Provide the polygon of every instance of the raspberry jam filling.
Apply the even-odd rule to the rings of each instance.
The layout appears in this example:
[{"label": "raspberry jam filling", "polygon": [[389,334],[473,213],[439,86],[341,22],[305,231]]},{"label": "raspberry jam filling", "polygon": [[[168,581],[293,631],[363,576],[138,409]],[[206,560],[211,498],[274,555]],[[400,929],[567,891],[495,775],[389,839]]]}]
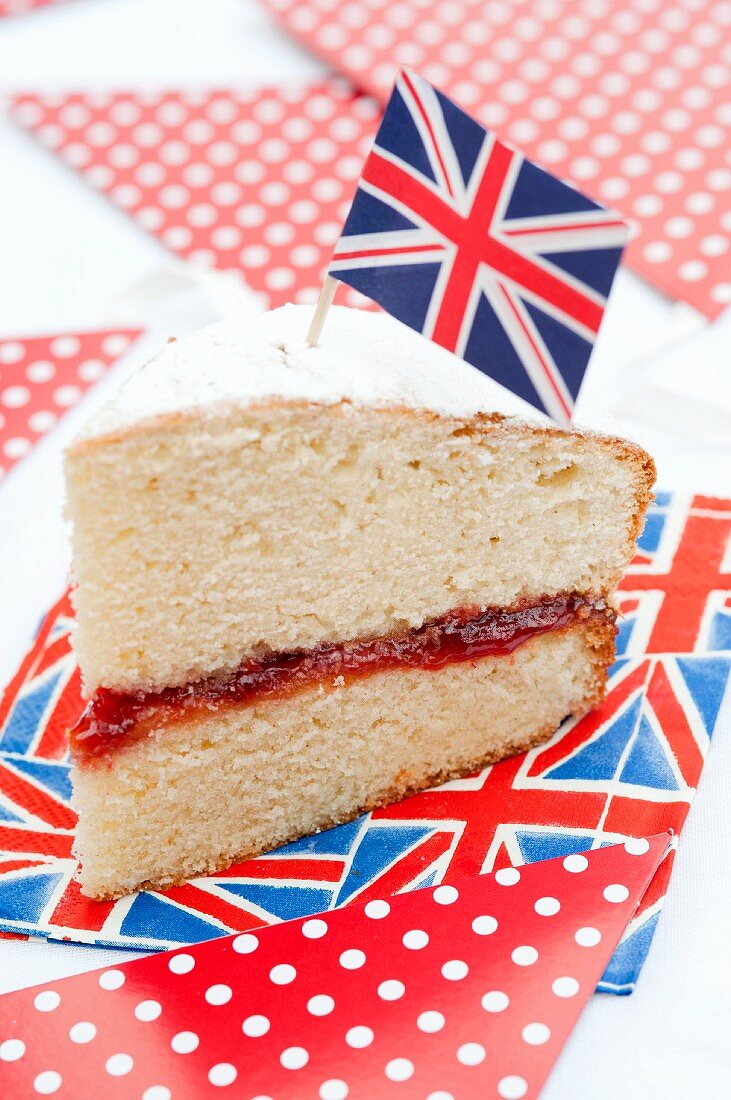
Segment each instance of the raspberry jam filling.
[{"label": "raspberry jam filling", "polygon": [[399,668],[437,670],[454,663],[509,654],[528,639],[594,616],[615,618],[604,602],[575,594],[551,598],[513,610],[461,608],[404,635],[321,646],[308,651],[274,654],[259,660],[248,660],[231,673],[156,692],[120,693],[104,688],[97,690],[70,736],[72,752],[77,761],[102,756],[149,730],[183,719],[197,711],[210,711],[231,705],[241,705],[261,698],[284,697],[318,684],[340,684],[376,672]]}]

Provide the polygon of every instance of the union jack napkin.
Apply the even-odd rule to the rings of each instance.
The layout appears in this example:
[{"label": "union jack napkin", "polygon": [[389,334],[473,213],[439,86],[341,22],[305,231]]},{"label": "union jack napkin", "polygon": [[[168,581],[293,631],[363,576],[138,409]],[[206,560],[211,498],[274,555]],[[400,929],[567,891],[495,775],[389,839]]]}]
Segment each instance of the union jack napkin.
[{"label": "union jack napkin", "polygon": [[[580,852],[670,829],[679,834],[694,796],[731,671],[731,500],[659,493],[650,510],[637,556],[622,585],[618,658],[610,673],[607,700],[597,712],[567,724],[546,744],[475,775],[414,797],[207,878],[200,878],[162,893],[145,891],[117,902],[94,902],[82,897],[75,879],[76,863],[71,854],[75,817],[70,807],[66,731],[82,709],[79,672],[68,642],[73,619],[67,596],[49,613],[30,651],[0,700],[0,931],[94,944],[153,950],[208,939],[438,883],[452,883],[466,876]],[[604,975],[602,990],[631,993],[652,938],[670,874],[671,860],[664,861]]]},{"label": "union jack napkin", "polygon": [[592,852],[468,879],[275,926],[65,979],[0,997],[0,1078],[4,1100],[54,1094],[61,1100],[93,1096],[103,1100],[204,1100],[235,1084],[234,1096],[332,1100],[480,1099],[529,1100],[536,1097],[589,996],[612,950],[667,851],[668,833]]},{"label": "union jack napkin", "polygon": [[619,216],[566,185],[499,140],[430,84],[404,69],[395,83],[328,273],[371,298],[404,323],[464,359],[561,423],[569,423],[629,230]]}]

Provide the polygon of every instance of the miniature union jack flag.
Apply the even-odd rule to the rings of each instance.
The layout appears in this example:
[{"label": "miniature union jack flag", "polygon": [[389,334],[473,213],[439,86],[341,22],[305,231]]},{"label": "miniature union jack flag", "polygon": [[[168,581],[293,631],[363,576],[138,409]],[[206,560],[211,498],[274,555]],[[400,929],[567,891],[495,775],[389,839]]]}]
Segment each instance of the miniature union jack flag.
[{"label": "miniature union jack flag", "polygon": [[402,322],[461,357],[561,423],[569,422],[629,229],[618,216],[542,170],[484,128],[434,87],[410,72],[402,70],[389,101],[328,272],[373,299]]}]

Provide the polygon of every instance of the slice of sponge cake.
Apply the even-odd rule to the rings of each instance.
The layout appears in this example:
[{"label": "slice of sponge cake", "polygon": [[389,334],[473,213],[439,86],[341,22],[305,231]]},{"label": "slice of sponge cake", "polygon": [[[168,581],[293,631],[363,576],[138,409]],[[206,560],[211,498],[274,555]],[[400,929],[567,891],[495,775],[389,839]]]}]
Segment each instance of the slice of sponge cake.
[{"label": "slice of sponge cake", "polygon": [[619,439],[534,425],[488,412],[496,391],[481,374],[384,315],[332,308],[319,348],[305,346],[310,309],[286,306],[254,322],[224,323],[169,346],[129,382],[72,447],[67,458],[68,513],[73,523],[77,651],[90,706],[72,736],[83,889],[92,896],[114,896],[147,883],[163,885],[224,866],[446,778],[461,775],[547,738],[567,714],[580,714],[600,701],[614,638],[613,591],[631,555],[652,486],[654,464],[640,448]]}]

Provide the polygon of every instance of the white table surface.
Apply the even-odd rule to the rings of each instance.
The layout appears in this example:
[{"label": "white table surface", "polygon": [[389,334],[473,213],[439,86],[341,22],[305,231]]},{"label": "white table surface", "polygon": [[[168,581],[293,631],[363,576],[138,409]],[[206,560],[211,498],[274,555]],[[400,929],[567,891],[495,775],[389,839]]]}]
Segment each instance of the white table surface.
[{"label": "white table surface", "polygon": [[[0,683],[11,675],[42,613],[61,591],[70,559],[62,517],[61,448],[92,406],[168,334],[180,333],[232,309],[252,307],[230,284],[195,280],[164,249],[0,115],[0,336],[21,336],[140,322],[150,330],[143,343],[41,444],[0,485]],[[636,993],[630,997],[595,996],[584,1012],[544,1091],[545,1100],[602,1100],[622,1096],[636,1100],[687,1100],[731,1096],[731,814],[731,692],[725,701],[698,796],[685,828],[665,909]],[[26,90],[246,85],[316,79],[324,69],[285,36],[256,0],[79,0],[14,19],[0,20],[0,94]],[[672,303],[628,271],[621,272],[579,406],[579,420],[613,425],[638,439],[657,457],[661,486],[731,495],[731,310],[711,326],[691,309]],[[93,967],[129,954],[63,945],[0,941],[0,993]]]}]

